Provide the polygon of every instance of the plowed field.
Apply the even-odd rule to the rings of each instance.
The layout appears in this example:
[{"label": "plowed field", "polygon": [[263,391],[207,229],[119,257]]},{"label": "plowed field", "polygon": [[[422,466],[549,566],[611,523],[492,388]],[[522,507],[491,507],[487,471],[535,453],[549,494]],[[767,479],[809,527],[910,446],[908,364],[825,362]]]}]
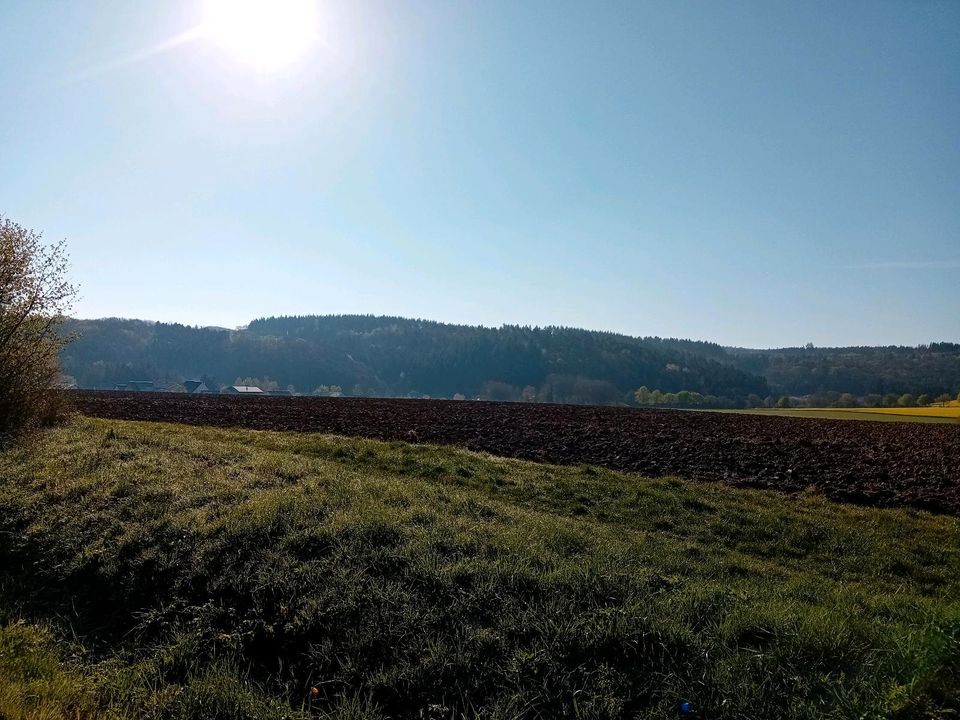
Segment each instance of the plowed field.
[{"label": "plowed field", "polygon": [[908,506],[960,516],[960,426],[831,420],[658,410],[464,401],[285,397],[246,397],[80,391],[71,394],[79,411],[91,416],[271,430],[313,432],[453,445],[503,456],[561,464],[591,464],[653,476],[675,475],[683,478],[790,492],[812,490],[838,501],[881,506]]}]

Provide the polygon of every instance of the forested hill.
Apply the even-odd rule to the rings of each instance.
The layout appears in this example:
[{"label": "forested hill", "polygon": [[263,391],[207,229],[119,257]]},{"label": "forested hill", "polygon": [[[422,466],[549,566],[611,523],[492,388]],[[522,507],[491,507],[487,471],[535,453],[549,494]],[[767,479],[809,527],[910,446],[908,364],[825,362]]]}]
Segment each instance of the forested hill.
[{"label": "forested hill", "polygon": [[747,350],[698,341],[627,336],[613,333],[554,327],[538,328],[514,326],[487,328],[399,318],[349,315],[266,318],[255,320],[245,329],[230,330],[116,319],[68,321],[65,329],[79,337],[63,351],[64,370],[82,387],[110,388],[128,380],[178,381],[203,377],[213,387],[248,378],[310,394],[320,386],[339,386],[345,394],[451,397],[458,394],[495,399],[534,399],[559,402],[617,403],[630,400],[635,389],[643,385],[669,394],[685,390],[712,396],[721,404],[774,395],[840,394],[898,393],[956,394],[960,389],[960,344],[940,343],[918,347],[793,348],[774,350]]},{"label": "forested hill", "polygon": [[960,343],[940,342],[916,347],[898,346],[823,348],[812,346],[771,350],[755,350],[727,347],[725,361],[750,374],[765,377],[775,392],[782,392],[797,396],[828,393],[850,393],[860,396],[871,394],[906,393],[937,395],[949,394],[955,397],[960,390]]},{"label": "forested hill", "polygon": [[269,379],[307,394],[322,385],[339,385],[346,394],[401,396],[413,393],[437,397],[480,396],[501,399],[535,398],[548,401],[612,403],[624,401],[641,384],[668,392],[686,390],[727,398],[769,394],[766,381],[713,358],[725,355],[721,346],[703,342],[654,338],[634,338],[622,335],[565,328],[500,327],[486,328],[389,317],[357,316],[310,316],[261,319],[238,331],[116,319],[69,321],[65,329],[79,337],[63,351],[63,369],[82,387],[112,388],[115,383],[136,379],[171,381],[204,376],[210,384],[231,384],[238,378]]}]

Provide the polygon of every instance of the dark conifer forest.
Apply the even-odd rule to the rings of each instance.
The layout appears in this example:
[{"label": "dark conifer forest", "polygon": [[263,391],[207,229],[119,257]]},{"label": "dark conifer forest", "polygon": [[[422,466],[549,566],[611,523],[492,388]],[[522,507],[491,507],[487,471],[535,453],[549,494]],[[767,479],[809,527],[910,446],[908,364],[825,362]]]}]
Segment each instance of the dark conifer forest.
[{"label": "dark conifer forest", "polygon": [[632,402],[633,392],[641,385],[667,393],[688,391],[715,398],[717,405],[735,405],[749,397],[826,392],[955,394],[960,388],[960,344],[942,343],[919,347],[802,348],[759,350],[728,348],[709,342],[653,337],[641,337],[560,327],[478,327],[381,316],[332,315],[262,318],[241,329],[203,328],[126,319],[71,320],[64,329],[78,338],[65,349],[62,359],[65,373],[82,388],[113,388],[115,384],[142,379],[173,383],[197,377],[213,388],[247,378],[308,394],[322,386],[339,387],[344,395],[463,397],[610,404]]}]

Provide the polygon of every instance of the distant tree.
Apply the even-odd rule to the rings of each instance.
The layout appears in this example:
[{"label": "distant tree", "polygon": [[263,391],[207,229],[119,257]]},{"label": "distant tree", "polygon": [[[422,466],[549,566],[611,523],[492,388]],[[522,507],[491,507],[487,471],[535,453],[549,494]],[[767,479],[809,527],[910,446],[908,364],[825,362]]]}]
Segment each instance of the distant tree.
[{"label": "distant tree", "polygon": [[894,393],[887,393],[883,398],[883,406],[888,407],[894,407],[898,405],[899,396]]},{"label": "distant tree", "polygon": [[946,404],[951,401],[952,397],[949,393],[942,393],[936,397],[935,402],[939,404]]},{"label": "distant tree", "polygon": [[237,377],[233,385],[244,386],[257,387],[265,391],[272,391],[280,389],[279,383],[266,376],[262,379],[255,377]]},{"label": "distant tree", "polygon": [[520,393],[519,389],[512,385],[501,381],[488,381],[483,384],[481,391],[481,397],[486,400],[505,401],[510,401],[519,399]]},{"label": "distant tree", "polygon": [[931,396],[927,394],[922,394],[917,397],[916,402],[918,406],[926,406],[931,404],[932,400]]},{"label": "distant tree", "polygon": [[536,401],[542,403],[547,403],[554,402],[552,385],[546,382],[541,385],[537,393]]},{"label": "distant tree", "polygon": [[903,393],[897,400],[897,406],[904,407],[912,407],[916,405],[916,401],[914,395],[907,393]]},{"label": "distant tree", "polygon": [[859,404],[856,397],[850,393],[843,393],[840,397],[838,402],[840,407],[855,407]]},{"label": "distant tree", "polygon": [[635,401],[640,405],[647,405],[651,404],[651,391],[646,386],[642,386],[636,390],[634,394]]},{"label": "distant tree", "polygon": [[789,396],[781,396],[779,400],[777,401],[776,406],[778,408],[788,408],[792,407],[792,402]]},{"label": "distant tree", "polygon": [[453,400],[460,401],[462,401],[466,399],[465,395],[461,393],[455,393],[453,396]]},{"label": "distant tree", "polygon": [[574,383],[572,395],[568,398],[569,402],[580,404],[601,405],[610,405],[619,403],[621,395],[615,385],[606,381],[582,377],[577,377]]},{"label": "distant tree", "polygon": [[762,399],[756,394],[750,393],[747,397],[747,406],[753,408],[761,407],[763,403]]},{"label": "distant tree", "polygon": [[678,406],[687,408],[700,407],[703,403],[703,397],[700,393],[684,390],[677,393],[677,402]]},{"label": "distant tree", "polygon": [[771,395],[768,395],[764,400],[764,408],[773,408],[776,402],[775,398]]},{"label": "distant tree", "polygon": [[880,407],[883,403],[883,397],[879,394],[874,393],[864,396],[864,404],[868,407]]},{"label": "distant tree", "polygon": [[956,397],[956,401],[959,402],[960,402],[960,393],[959,391]]},{"label": "distant tree", "polygon": [[525,402],[536,402],[537,398],[537,391],[535,387],[531,385],[526,385],[521,394],[521,400]]},{"label": "distant tree", "polygon": [[58,329],[76,294],[76,289],[66,278],[68,260],[64,242],[44,246],[41,235],[0,216],[0,436],[11,435],[38,425],[51,422],[59,415],[60,396],[54,389],[60,375],[58,356],[67,339],[58,333]]}]

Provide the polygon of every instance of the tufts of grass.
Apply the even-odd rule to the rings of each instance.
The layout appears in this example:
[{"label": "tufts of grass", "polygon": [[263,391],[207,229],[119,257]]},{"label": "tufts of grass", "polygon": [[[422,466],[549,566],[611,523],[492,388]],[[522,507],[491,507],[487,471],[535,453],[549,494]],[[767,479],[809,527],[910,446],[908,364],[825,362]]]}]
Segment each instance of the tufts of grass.
[{"label": "tufts of grass", "polygon": [[52,718],[94,716],[97,706],[94,682],[82,673],[75,673],[60,659],[59,651],[68,652],[68,644],[55,641],[54,632],[49,627],[8,620],[0,626],[0,717],[13,719],[26,718]]},{"label": "tufts of grass", "polygon": [[796,497],[632,476],[596,468],[557,468],[436,447],[327,437],[81,419],[43,436],[41,444],[0,453],[0,717],[25,717],[634,718],[674,718],[684,700],[708,718],[951,717],[960,710],[960,524],[952,517],[836,505],[812,496]]}]

